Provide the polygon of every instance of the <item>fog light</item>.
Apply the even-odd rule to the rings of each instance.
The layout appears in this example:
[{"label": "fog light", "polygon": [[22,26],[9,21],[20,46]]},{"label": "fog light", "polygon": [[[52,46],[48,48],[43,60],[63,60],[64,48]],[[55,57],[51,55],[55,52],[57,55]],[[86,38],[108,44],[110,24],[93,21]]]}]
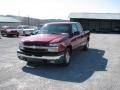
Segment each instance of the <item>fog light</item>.
[{"label": "fog light", "polygon": [[54,64],[55,62],[56,61],[51,61],[49,62]]}]

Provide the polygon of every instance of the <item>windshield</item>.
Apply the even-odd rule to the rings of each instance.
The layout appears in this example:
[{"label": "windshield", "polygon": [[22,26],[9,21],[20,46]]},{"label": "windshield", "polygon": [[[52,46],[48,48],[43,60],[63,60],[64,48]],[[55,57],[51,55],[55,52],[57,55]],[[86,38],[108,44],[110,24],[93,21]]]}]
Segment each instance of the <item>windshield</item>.
[{"label": "windshield", "polygon": [[23,27],[23,29],[29,29],[29,27]]},{"label": "windshield", "polygon": [[29,29],[29,27],[25,26],[27,27],[18,27],[18,29]]},{"label": "windshield", "polygon": [[40,34],[40,33],[53,34],[61,34],[65,33],[69,34],[71,27],[71,25],[69,24],[47,24],[45,25],[40,29],[38,33]]}]

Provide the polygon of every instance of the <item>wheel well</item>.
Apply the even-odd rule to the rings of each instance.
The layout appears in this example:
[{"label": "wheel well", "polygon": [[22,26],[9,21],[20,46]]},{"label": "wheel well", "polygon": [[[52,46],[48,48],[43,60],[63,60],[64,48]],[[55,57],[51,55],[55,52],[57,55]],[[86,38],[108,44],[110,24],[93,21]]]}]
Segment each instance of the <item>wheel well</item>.
[{"label": "wheel well", "polygon": [[71,53],[72,53],[72,46],[70,45],[66,47],[69,48]]}]

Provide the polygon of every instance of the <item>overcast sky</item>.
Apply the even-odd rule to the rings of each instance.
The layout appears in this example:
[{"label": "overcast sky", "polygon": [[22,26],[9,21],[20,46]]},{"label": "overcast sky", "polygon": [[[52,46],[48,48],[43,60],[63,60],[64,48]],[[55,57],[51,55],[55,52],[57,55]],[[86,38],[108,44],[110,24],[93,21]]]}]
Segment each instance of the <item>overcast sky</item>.
[{"label": "overcast sky", "polygon": [[68,19],[68,15],[72,12],[98,12],[109,13],[107,12],[112,13],[120,13],[120,0],[0,0],[0,14],[3,15],[8,15],[6,14],[12,15],[29,16],[31,17],[43,19]]}]

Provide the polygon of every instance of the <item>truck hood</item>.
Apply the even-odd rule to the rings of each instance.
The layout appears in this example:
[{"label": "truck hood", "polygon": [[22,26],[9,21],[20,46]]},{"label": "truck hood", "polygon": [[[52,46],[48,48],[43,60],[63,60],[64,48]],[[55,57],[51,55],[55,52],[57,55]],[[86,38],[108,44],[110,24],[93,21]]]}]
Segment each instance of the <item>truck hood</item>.
[{"label": "truck hood", "polygon": [[31,31],[36,30],[31,28],[29,29],[16,29],[19,31]]},{"label": "truck hood", "polygon": [[35,35],[27,37],[21,39],[22,42],[46,42],[53,43],[60,42],[68,37],[68,35],[66,34],[58,34],[60,35],[56,34],[37,34],[39,35]]},{"label": "truck hood", "polygon": [[6,29],[6,31],[17,31],[17,29]]}]

